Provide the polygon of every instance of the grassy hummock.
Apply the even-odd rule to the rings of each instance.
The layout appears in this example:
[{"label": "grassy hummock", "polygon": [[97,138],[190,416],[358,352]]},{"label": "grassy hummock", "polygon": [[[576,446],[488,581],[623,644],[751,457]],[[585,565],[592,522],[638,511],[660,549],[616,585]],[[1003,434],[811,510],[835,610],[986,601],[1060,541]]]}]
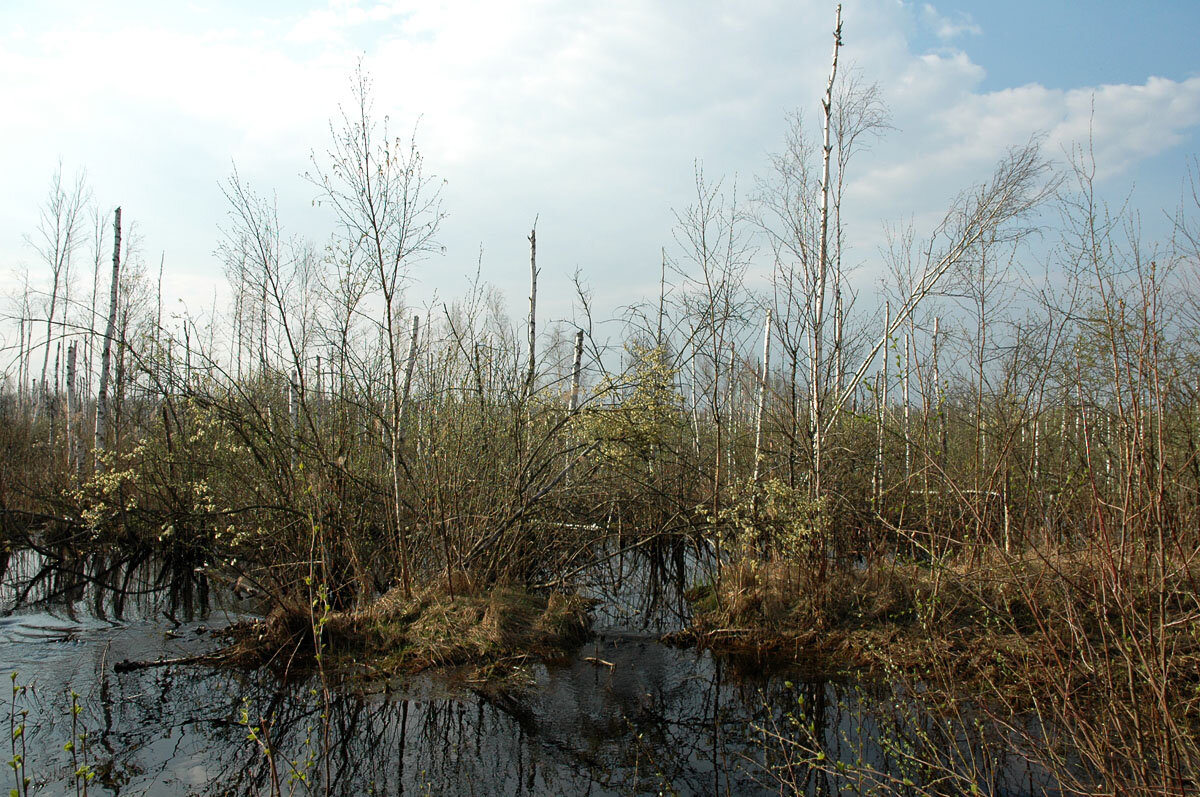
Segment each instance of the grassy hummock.
[{"label": "grassy hummock", "polygon": [[[879,561],[862,568],[830,569],[819,577],[812,568],[784,563],[745,561],[725,566],[716,584],[701,584],[687,593],[693,608],[693,626],[671,640],[730,653],[780,656],[826,675],[900,669],[924,672],[933,661],[962,675],[990,680],[1015,671],[1028,675],[1046,671],[1048,663],[1086,682],[1091,659],[1124,643],[1112,637],[1110,625],[1123,619],[1132,638],[1155,632],[1170,636],[1175,676],[1200,684],[1200,634],[1195,633],[1187,597],[1200,579],[1200,568],[1188,561],[1169,562],[1162,590],[1154,590],[1141,573],[1122,596],[1124,604],[1104,596],[1109,577],[1087,551],[1031,550],[1020,555],[947,559],[936,562]],[[1153,629],[1141,618],[1157,616]]]},{"label": "grassy hummock", "polygon": [[474,665],[486,673],[534,658],[553,658],[577,646],[588,636],[590,602],[577,596],[560,593],[536,593],[509,586],[495,586],[486,590],[450,591],[440,586],[414,591],[407,599],[400,587],[393,588],[364,607],[349,611],[320,612],[278,606],[264,619],[236,628],[230,659],[241,665],[265,665],[287,672],[296,668],[308,669],[318,664],[337,671],[383,676],[457,665]]}]

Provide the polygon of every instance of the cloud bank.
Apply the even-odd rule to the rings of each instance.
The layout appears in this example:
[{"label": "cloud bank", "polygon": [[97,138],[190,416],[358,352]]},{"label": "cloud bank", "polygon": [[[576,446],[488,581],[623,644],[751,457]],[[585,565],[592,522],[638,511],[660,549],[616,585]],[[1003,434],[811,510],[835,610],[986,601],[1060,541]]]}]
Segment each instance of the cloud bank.
[{"label": "cloud bank", "polygon": [[[213,251],[225,213],[218,185],[234,163],[257,190],[277,194],[282,220],[294,232],[322,239],[329,219],[311,204],[315,191],[299,176],[326,148],[329,120],[349,97],[349,77],[360,57],[376,81],[375,110],[402,136],[415,127],[431,168],[447,181],[446,258],[423,265],[414,290],[419,297],[455,293],[483,247],[483,272],[513,299],[523,296],[528,226],[539,213],[539,249],[548,295],[567,301],[570,273],[579,266],[610,306],[652,292],[660,248],[671,243],[672,210],[689,202],[693,160],[702,159],[709,174],[726,174],[747,195],[769,152],[781,147],[788,110],[816,120],[831,48],[832,5],[755,0],[733,7],[713,0],[660,2],[362,2],[335,0],[275,13],[247,12],[232,4],[92,12],[81,2],[73,14],[23,13],[0,36],[0,104],[10,111],[0,137],[8,189],[0,200],[0,268],[33,262],[20,237],[37,225],[37,207],[57,161],[87,168],[97,195],[139,221],[148,253],[166,252],[168,287],[188,296],[208,296],[221,275]],[[1139,83],[1052,90],[1036,83],[982,92],[983,70],[970,59],[971,41],[988,34],[968,16],[893,0],[864,0],[846,7],[844,63],[880,85],[896,130],[859,161],[850,183],[850,223],[863,259],[870,259],[883,220],[935,218],[958,190],[986,177],[1006,148],[1043,133],[1052,154],[1090,137],[1104,178],[1126,178],[1156,157],[1189,143],[1200,120],[1200,78],[1148,77]],[[941,42],[937,51],[916,51],[911,43],[922,30]]]}]

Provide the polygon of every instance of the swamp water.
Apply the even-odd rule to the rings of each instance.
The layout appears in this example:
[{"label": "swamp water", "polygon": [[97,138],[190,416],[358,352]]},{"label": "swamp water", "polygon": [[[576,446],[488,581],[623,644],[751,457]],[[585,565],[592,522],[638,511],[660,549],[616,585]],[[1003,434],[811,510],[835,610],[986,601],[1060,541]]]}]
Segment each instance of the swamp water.
[{"label": "swamp water", "polygon": [[[609,558],[583,587],[602,600],[594,612],[596,636],[561,661],[527,666],[524,683],[503,692],[485,691],[455,672],[427,673],[382,684],[331,684],[327,694],[316,677],[284,683],[267,670],[251,672],[184,664],[124,670],[117,663],[194,656],[219,647],[214,630],[252,615],[250,607],[190,570],[156,560],[108,561],[100,557],[64,561],[22,550],[8,557],[0,585],[0,674],[17,673],[0,719],[22,730],[12,750],[0,748],[5,761],[22,750],[30,794],[77,794],[75,770],[85,756],[94,773],[89,794],[398,794],[773,794],[785,787],[770,773],[791,758],[780,753],[788,744],[764,739],[763,729],[787,737],[820,738],[829,763],[866,764],[898,778],[922,776],[886,750],[909,733],[927,733],[893,689],[802,679],[795,674],[661,644],[659,634],[686,625],[686,607],[679,588],[688,568],[678,555],[667,560],[638,554]],[[991,762],[992,779],[978,782],[984,793],[1042,794],[1043,783],[1024,762]],[[796,767],[787,789],[822,795],[849,788],[833,776]],[[11,764],[0,773],[0,788],[19,784]],[[71,753],[65,746],[82,732],[87,736]],[[811,723],[815,735],[805,736],[797,727]]]}]

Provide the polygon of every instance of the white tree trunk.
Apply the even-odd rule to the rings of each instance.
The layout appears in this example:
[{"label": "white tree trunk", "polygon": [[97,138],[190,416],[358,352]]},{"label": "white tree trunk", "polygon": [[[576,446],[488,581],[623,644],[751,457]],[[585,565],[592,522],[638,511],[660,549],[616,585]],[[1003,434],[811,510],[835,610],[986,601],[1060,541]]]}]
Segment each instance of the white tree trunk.
[{"label": "white tree trunk", "polygon": [[764,328],[764,338],[761,375],[760,379],[758,401],[755,422],[756,426],[754,460],[753,481],[755,487],[759,486],[761,474],[761,464],[763,457],[763,422],[766,408],[767,388],[769,378],[772,312],[768,308]]},{"label": "white tree trunk", "polygon": [[769,379],[772,318],[771,309],[768,308],[764,326],[764,337],[762,362],[755,422],[755,437],[751,515],[757,525],[758,514],[759,488],[761,478],[763,457],[763,425],[766,407],[767,389]]},{"label": "white tree trunk", "polygon": [[68,346],[67,353],[66,376],[67,408],[65,424],[67,447],[68,470],[72,472],[77,470],[79,459],[79,437],[76,422],[78,407],[78,401],[76,385],[77,375],[76,368],[77,344],[73,340]]},{"label": "white tree trunk", "polygon": [[823,112],[823,137],[820,224],[820,240],[818,272],[810,346],[810,421],[813,463],[811,494],[815,500],[822,496],[822,469],[824,450],[824,437],[826,430],[824,407],[824,380],[822,370],[824,307],[829,271],[829,216],[832,102],[832,94],[837,72],[839,50],[842,43],[841,4],[837,7],[831,72],[822,104]]},{"label": "white tree trunk", "polygon": [[576,332],[570,394],[569,399],[569,414],[573,415],[578,411],[580,400],[581,367],[584,341],[584,332],[580,330]]},{"label": "white tree trunk", "polygon": [[906,489],[908,489],[908,482],[911,476],[911,455],[912,451],[911,420],[910,375],[912,363],[913,340],[911,334],[905,333],[905,363],[902,375],[903,429],[905,446],[904,465],[904,473]]},{"label": "white tree trunk", "polygon": [[299,444],[301,395],[300,377],[297,371],[293,369],[289,382],[289,414],[291,441],[291,464],[294,469],[297,463]]},{"label": "white tree trunk", "polygon": [[536,221],[528,237],[530,245],[530,261],[531,281],[529,303],[528,336],[529,353],[528,358],[528,368],[525,389],[526,397],[531,396],[534,390],[536,375],[536,302],[538,269],[536,263]]},{"label": "white tree trunk", "polygon": [[119,289],[121,227],[121,208],[117,207],[114,213],[114,229],[113,268],[110,293],[110,306],[102,348],[100,381],[97,401],[94,446],[95,468],[98,473],[104,471],[101,455],[105,449],[109,422],[109,405],[108,394],[113,340],[116,333]]}]

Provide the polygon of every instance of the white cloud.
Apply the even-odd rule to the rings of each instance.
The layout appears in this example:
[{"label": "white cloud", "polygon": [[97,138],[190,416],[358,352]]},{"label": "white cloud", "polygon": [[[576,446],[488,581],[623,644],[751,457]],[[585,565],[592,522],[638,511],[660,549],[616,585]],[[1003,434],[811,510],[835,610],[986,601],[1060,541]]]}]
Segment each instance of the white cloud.
[{"label": "white cloud", "polygon": [[[987,93],[963,92],[947,94],[948,101],[940,108],[922,104],[923,116],[901,107],[912,126],[905,130],[906,153],[887,150],[891,162],[858,177],[853,189],[878,201],[900,194],[926,196],[936,192],[934,187],[957,181],[960,188],[972,179],[982,179],[1007,148],[1038,134],[1046,135],[1046,153],[1053,157],[1076,145],[1091,143],[1098,165],[1098,178],[1106,179],[1128,174],[1141,162],[1179,144],[1187,132],[1200,124],[1200,78],[1177,81],[1151,77],[1145,84],[1080,88],[1067,91],[1050,89],[1035,84]],[[951,194],[949,187],[939,193]]]},{"label": "white cloud", "polygon": [[952,17],[944,16],[931,4],[927,3],[922,6],[921,16],[925,25],[931,29],[938,38],[947,41],[966,34],[977,35],[982,35],[982,28],[976,24],[970,14],[962,11],[956,11]]},{"label": "white cloud", "polygon": [[1052,130],[1052,139],[1062,146],[1086,142],[1090,132],[1101,178],[1127,174],[1141,161],[1179,145],[1185,138],[1185,133],[1200,124],[1200,76],[1179,81],[1151,76],[1143,85],[1107,85],[1092,89],[1076,89],[1066,92],[1064,99],[1066,110],[1063,120]]},{"label": "white cloud", "polygon": [[[0,268],[26,257],[18,236],[36,226],[36,204],[57,158],[89,167],[98,195],[121,200],[143,223],[150,251],[168,250],[168,264],[188,269],[192,296],[202,274],[218,275],[211,253],[224,210],[217,185],[233,159],[260,192],[278,190],[284,223],[317,238],[324,229],[307,208],[313,190],[297,177],[328,139],[328,120],[349,97],[349,77],[360,54],[376,82],[376,112],[389,114],[392,134],[406,135],[420,116],[419,140],[432,170],[446,177],[448,259],[426,265],[421,290],[457,291],[457,276],[472,270],[479,243],[485,245],[484,272],[516,297],[524,291],[525,233],[537,212],[547,295],[570,295],[565,275],[582,265],[598,288],[626,302],[651,289],[659,245],[671,242],[671,209],[689,202],[692,159],[703,158],[710,175],[738,172],[743,196],[769,152],[781,146],[784,112],[798,107],[814,119],[828,67],[833,13],[827,3],[753,0],[733,11],[719,0],[462,2],[451,0],[333,0],[273,19],[240,16],[218,9],[111,23],[80,17],[52,29],[24,23],[28,36],[0,35],[0,105],[10,111],[0,131],[0,150],[8,191],[0,199]],[[1200,79],[1054,90],[1032,85],[982,93],[984,71],[964,50],[913,52],[905,33],[923,24],[944,40],[981,32],[972,19],[887,0],[864,0],[845,9],[845,65],[880,83],[898,129],[857,164],[852,180],[853,227],[868,253],[880,220],[939,212],[956,190],[985,177],[1005,148],[1044,130],[1052,150],[1091,135],[1105,174],[1127,174],[1146,158],[1175,146],[1200,123]]]}]

